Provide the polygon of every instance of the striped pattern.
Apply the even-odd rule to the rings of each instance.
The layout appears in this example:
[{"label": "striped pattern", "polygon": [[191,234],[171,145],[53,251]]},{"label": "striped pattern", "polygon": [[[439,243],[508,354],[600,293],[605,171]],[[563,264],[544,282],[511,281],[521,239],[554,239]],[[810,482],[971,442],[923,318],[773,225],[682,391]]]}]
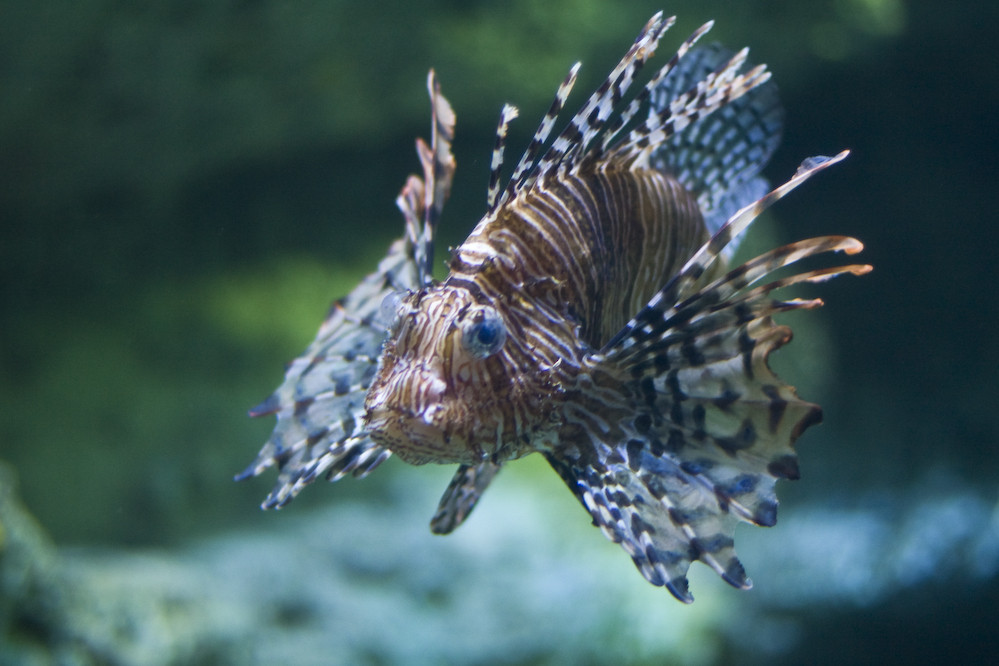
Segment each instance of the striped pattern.
[{"label": "striped pattern", "polygon": [[446,285],[475,284],[478,293],[489,302],[517,289],[522,299],[546,301],[553,307],[566,304],[581,327],[578,334],[585,343],[597,348],[610,339],[653,294],[681,268],[683,262],[708,239],[695,198],[665,173],[649,170],[638,172],[618,169],[613,163],[604,165],[589,164],[570,173],[546,175],[502,209],[486,225],[480,225],[454,253]]},{"label": "striped pattern", "polygon": [[794,439],[822,417],[819,407],[803,401],[767,367],[768,355],[792,337],[771,318],[782,311],[817,307],[821,300],[778,300],[772,293],[787,286],[871,270],[863,265],[814,269],[767,281],[772,273],[823,252],[860,252],[858,240],[835,236],[810,239],[771,250],[733,269],[726,265],[738,240],[757,216],[812,175],[847,156],[809,158],[788,182],[768,193],[759,173],[778,143],[782,114],[767,69],[748,65],[746,48],[732,55],[719,47],[693,48],[712,25],[702,25],[630,99],[631,86],[674,19],[652,18],[619,63],[553,139],[553,132],[577,77],[579,64],[572,67],[506,184],[502,184],[506,136],[518,110],[508,104],[501,112],[492,156],[486,214],[450,258],[448,277],[439,284],[430,279],[434,233],[453,177],[453,113],[432,71],[428,79],[433,115],[431,143],[417,142],[424,177],[411,176],[398,199],[406,230],[379,268],[333,310],[310,349],[290,366],[283,386],[251,414],[277,413],[279,425],[244,477],[278,466],[278,485],[264,506],[281,506],[314,478],[366,474],[391,453],[412,464],[456,462],[459,466],[430,524],[433,532],[448,533],[461,524],[506,461],[540,451],[608,537],[623,546],[647,580],[686,602],[692,601],[685,573],[699,559],[736,588],[751,586],[734,548],[734,530],[739,521],[772,526],[776,520],[775,481],[798,478]]}]

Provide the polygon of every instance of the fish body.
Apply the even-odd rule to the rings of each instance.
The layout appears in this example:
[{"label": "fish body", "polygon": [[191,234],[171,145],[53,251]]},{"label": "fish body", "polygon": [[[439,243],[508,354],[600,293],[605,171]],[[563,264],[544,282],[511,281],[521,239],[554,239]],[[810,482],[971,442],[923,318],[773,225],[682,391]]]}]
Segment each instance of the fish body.
[{"label": "fish body", "polygon": [[271,438],[240,479],[278,466],[278,483],[263,506],[280,508],[314,479],[365,475],[393,453],[409,463],[455,463],[459,466],[430,524],[435,533],[448,533],[463,522],[503,463],[536,452],[543,454],[609,538],[623,546],[647,580],[689,603],[686,570],[700,559],[737,588],[751,585],[734,551],[734,526],[741,521],[770,526],[776,522],[775,480],[798,478],[794,439],[822,417],[819,407],[802,400],[767,367],[767,355],[790,339],[790,330],[771,319],[776,312],[820,306],[821,300],[777,300],[771,292],[792,284],[869,271],[862,265],[811,270],[766,282],[770,273],[817,253],[861,251],[859,240],[833,236],[805,240],[772,250],[733,269],[727,266],[737,239],[764,209],[816,172],[846,157],[808,158],[790,181],[770,192],[759,174],[779,140],[782,113],[766,68],[746,66],[746,50],[733,54],[718,47],[691,47],[712,25],[700,28],[628,103],[624,101],[636,75],[673,21],[655,15],[605,81],[553,140],[549,138],[577,76],[574,65],[505,188],[500,186],[506,131],[518,111],[507,105],[501,114],[484,217],[452,255],[446,280],[432,280],[433,237],[456,165],[451,152],[455,117],[432,71],[428,80],[433,119],[431,142],[417,141],[424,177],[410,176],[398,200],[406,230],[373,274],[333,307],[311,347],[289,366],[283,385],[250,415],[275,413],[279,421]]}]

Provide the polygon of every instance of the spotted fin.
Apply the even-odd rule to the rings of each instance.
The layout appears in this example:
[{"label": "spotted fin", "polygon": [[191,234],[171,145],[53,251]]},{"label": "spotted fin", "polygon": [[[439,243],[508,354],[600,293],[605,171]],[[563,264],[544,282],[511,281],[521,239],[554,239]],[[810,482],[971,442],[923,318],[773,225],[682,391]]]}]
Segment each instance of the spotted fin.
[{"label": "spotted fin", "polygon": [[622,544],[650,583],[666,586],[680,601],[692,601],[685,576],[691,561],[702,560],[735,587],[746,588],[751,585],[734,550],[734,530],[740,520],[768,527],[776,523],[775,481],[800,476],[793,443],[806,428],[821,421],[821,408],[798,398],[793,388],[781,382],[767,365],[768,354],[791,339],[790,329],[773,323],[772,315],[783,311],[820,306],[821,300],[777,300],[771,292],[796,283],[821,281],[842,273],[863,274],[871,269],[863,265],[814,269],[760,284],[773,272],[820,253],[838,251],[853,254],[863,249],[858,240],[844,237],[813,238],[774,249],[712,280],[708,271],[734,232],[745,228],[757,214],[816,171],[839,159],[814,158],[807,160],[792,180],[734,216],[603,350],[589,357],[594,385],[580,387],[580,405],[569,417],[579,425],[579,435],[546,456],[609,538]]},{"label": "spotted fin", "polygon": [[432,532],[441,535],[450,533],[464,521],[474,508],[486,488],[502,467],[501,463],[487,461],[475,466],[461,465],[456,472],[441,499],[437,510],[430,523]]},{"label": "spotted fin", "polygon": [[681,469],[678,463],[667,455],[655,455],[642,443],[636,440],[619,446],[599,445],[577,457],[548,453],[546,457],[609,539],[622,545],[644,577],[653,585],[664,586],[680,601],[690,604],[693,600],[686,576],[691,562],[699,558],[713,567],[728,583],[746,590],[752,585],[735,553],[732,536],[737,520],[731,513],[716,510],[716,500],[711,491]]},{"label": "spotted fin", "polygon": [[333,305],[316,338],[304,353],[288,366],[283,384],[265,401],[250,411],[250,416],[277,415],[277,424],[270,438],[251,465],[236,480],[258,475],[273,465],[280,470],[276,485],[263,504],[263,508],[279,508],[288,502],[306,485],[322,475],[334,482],[349,473],[362,477],[388,457],[389,451],[376,445],[360,428],[364,412],[364,397],[376,371],[382,344],[387,334],[387,325],[381,314],[381,303],[391,292],[417,287],[417,272],[411,245],[402,238],[391,246],[388,256],[380,262],[378,271],[368,276],[346,297]]},{"label": "spotted fin", "polygon": [[288,366],[283,384],[266,400],[249,411],[251,416],[277,415],[276,428],[254,461],[235,480],[253,477],[274,466],[279,469],[277,483],[262,505],[264,509],[284,507],[304,487],[321,476],[333,482],[349,474],[362,478],[390,456],[391,451],[374,443],[362,427],[365,396],[377,370],[383,343],[394,323],[395,312],[386,312],[383,304],[391,294],[417,289],[431,282],[434,231],[449,190],[456,165],[450,149],[456,118],[432,70],[427,79],[432,109],[432,143],[417,139],[417,151],[423,167],[423,179],[410,175],[396,201],[405,221],[404,237],[393,243],[379,267],[344,298],[335,302],[311,345]]},{"label": "spotted fin", "polygon": [[[777,148],[782,134],[783,112],[773,80],[768,80],[742,96],[727,103],[713,113],[693,123],[683,131],[675,134],[653,153],[651,161],[653,166],[676,177],[688,191],[695,193],[708,230],[712,235],[738,210],[762,197],[768,189],[765,180],[758,175]],[[653,91],[650,102],[650,113],[668,107],[672,101],[730,61],[734,54],[717,43],[692,49]],[[727,250],[735,250],[732,243]]]}]

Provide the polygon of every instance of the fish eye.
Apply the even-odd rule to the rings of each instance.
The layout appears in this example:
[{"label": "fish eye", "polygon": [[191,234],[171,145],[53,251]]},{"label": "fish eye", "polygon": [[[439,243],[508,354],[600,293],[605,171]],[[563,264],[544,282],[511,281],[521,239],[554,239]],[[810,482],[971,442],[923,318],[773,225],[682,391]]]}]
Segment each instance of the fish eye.
[{"label": "fish eye", "polygon": [[483,306],[476,309],[466,315],[462,323],[462,344],[467,351],[477,358],[485,358],[494,354],[500,350],[505,342],[507,335],[506,327],[499,313],[491,307]]}]

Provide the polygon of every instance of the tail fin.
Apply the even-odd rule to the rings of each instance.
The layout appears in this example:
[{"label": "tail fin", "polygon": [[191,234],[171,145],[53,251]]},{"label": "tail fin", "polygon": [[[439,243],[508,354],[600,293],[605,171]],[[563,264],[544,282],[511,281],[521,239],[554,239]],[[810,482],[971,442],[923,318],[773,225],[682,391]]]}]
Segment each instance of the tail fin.
[{"label": "tail fin", "polygon": [[[709,231],[712,235],[738,210],[759,199],[768,191],[768,183],[758,175],[772,155],[780,141],[783,123],[783,110],[779,102],[776,85],[771,79],[670,137],[652,156],[652,165],[675,176],[688,190],[698,195],[698,202]],[[673,101],[729,62],[734,53],[717,44],[693,48],[654,90],[651,98],[650,113],[656,113],[668,107]],[[731,244],[725,253],[729,254],[735,249]],[[750,65],[743,64],[742,70],[752,69]]]}]

